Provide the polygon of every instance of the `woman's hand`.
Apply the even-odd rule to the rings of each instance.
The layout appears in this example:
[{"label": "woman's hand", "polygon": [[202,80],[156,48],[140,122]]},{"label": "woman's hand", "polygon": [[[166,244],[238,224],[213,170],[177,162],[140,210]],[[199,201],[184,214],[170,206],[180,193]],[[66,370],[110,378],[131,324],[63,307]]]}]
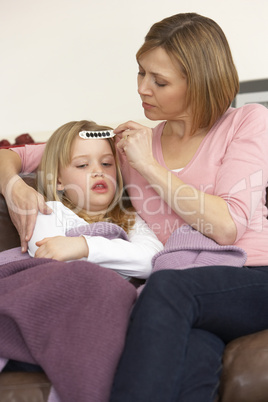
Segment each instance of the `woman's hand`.
[{"label": "woman's hand", "polygon": [[114,131],[122,139],[117,143],[117,147],[120,153],[125,154],[128,160],[129,164],[141,174],[146,170],[149,164],[155,164],[156,162],[153,156],[152,147],[152,129],[132,121],[129,121],[118,126]]},{"label": "woman's hand", "polygon": [[[130,165],[139,172],[171,209],[188,224],[195,228],[202,226],[199,231],[210,237],[218,243],[224,245],[229,244],[233,244],[236,238],[236,226],[230,214],[228,206],[225,200],[220,197],[208,194],[195,189],[193,194],[193,186],[184,182],[169,170],[158,163],[153,156],[152,147],[152,130],[135,122],[129,121],[118,126],[114,131],[121,139],[117,145],[120,153],[125,154]],[[206,230],[207,224],[214,229],[209,234]],[[206,204],[205,212],[201,207]]]},{"label": "woman's hand", "polygon": [[88,248],[87,243],[83,236],[77,237],[54,236],[56,237],[49,237],[35,243],[39,247],[36,252],[35,255],[36,258],[49,258],[54,259],[60,261],[66,261],[80,259],[88,256]]},{"label": "woman's hand", "polygon": [[42,195],[37,192],[36,190],[29,186],[18,176],[14,176],[9,181],[3,193],[5,197],[11,219],[17,230],[20,236],[22,252],[27,252],[27,244],[33,233],[34,228],[38,211],[44,214],[50,214],[52,211],[46,204]]}]

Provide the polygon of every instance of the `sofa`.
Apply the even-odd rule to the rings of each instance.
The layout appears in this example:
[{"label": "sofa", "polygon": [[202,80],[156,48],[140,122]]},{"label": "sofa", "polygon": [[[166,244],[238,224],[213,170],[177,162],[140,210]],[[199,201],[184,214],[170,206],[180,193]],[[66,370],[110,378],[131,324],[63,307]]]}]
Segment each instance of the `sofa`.
[{"label": "sofa", "polygon": [[[216,402],[268,402],[268,329],[263,331],[236,339],[227,345],[223,357],[223,367],[219,390],[219,394]],[[17,402],[44,402],[48,400],[51,384],[44,373],[16,372],[4,372],[0,374],[0,402],[6,402],[10,401]],[[0,252],[20,245],[19,237],[17,232],[10,219],[4,197],[0,194]],[[23,178],[29,185],[34,186],[35,182],[33,175],[28,175]]]}]

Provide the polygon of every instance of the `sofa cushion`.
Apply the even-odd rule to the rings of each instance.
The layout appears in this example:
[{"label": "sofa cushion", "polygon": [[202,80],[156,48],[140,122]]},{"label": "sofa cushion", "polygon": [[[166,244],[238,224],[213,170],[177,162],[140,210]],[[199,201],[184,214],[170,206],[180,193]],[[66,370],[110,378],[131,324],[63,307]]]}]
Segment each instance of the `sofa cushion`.
[{"label": "sofa cushion", "polygon": [[223,368],[220,387],[219,398],[220,402],[232,402],[235,395],[235,402],[268,402],[268,383],[267,379],[268,365],[268,330],[264,330],[256,333],[238,338],[228,344],[225,349],[223,357]]},{"label": "sofa cushion", "polygon": [[16,229],[13,224],[9,216],[8,211],[4,197],[0,194],[0,251],[3,251],[12,248],[17,247],[20,245],[20,241],[19,236]]},{"label": "sofa cushion", "polygon": [[48,398],[51,387],[51,383],[49,381],[47,377],[44,373],[15,373],[1,373],[0,378],[1,402],[8,402],[12,401],[21,402],[25,401],[30,402],[46,402]]}]

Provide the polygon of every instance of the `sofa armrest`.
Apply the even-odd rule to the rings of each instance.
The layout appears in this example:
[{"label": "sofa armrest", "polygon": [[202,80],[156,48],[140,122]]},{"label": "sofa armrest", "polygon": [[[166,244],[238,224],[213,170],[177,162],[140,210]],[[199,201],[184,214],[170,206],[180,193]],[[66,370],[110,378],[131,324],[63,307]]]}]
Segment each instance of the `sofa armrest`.
[{"label": "sofa armrest", "polygon": [[223,358],[223,368],[220,385],[219,398],[219,402],[228,402],[232,401],[239,402],[268,402],[268,383],[267,379],[268,365],[268,330],[264,330],[259,332],[238,338],[231,342],[226,346]]}]

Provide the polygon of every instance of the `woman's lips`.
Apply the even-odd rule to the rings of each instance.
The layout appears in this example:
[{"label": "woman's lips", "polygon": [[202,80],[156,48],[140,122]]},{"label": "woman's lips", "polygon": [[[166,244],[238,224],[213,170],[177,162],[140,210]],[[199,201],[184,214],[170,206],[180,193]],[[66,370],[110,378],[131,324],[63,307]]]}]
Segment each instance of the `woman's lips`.
[{"label": "woman's lips", "polygon": [[147,110],[152,110],[150,109],[154,108],[154,106],[145,102],[142,102],[142,107]]},{"label": "woman's lips", "polygon": [[98,181],[94,183],[94,184],[91,188],[92,191],[99,193],[103,193],[107,192],[108,188],[107,184],[106,182],[102,180],[103,181]]}]

